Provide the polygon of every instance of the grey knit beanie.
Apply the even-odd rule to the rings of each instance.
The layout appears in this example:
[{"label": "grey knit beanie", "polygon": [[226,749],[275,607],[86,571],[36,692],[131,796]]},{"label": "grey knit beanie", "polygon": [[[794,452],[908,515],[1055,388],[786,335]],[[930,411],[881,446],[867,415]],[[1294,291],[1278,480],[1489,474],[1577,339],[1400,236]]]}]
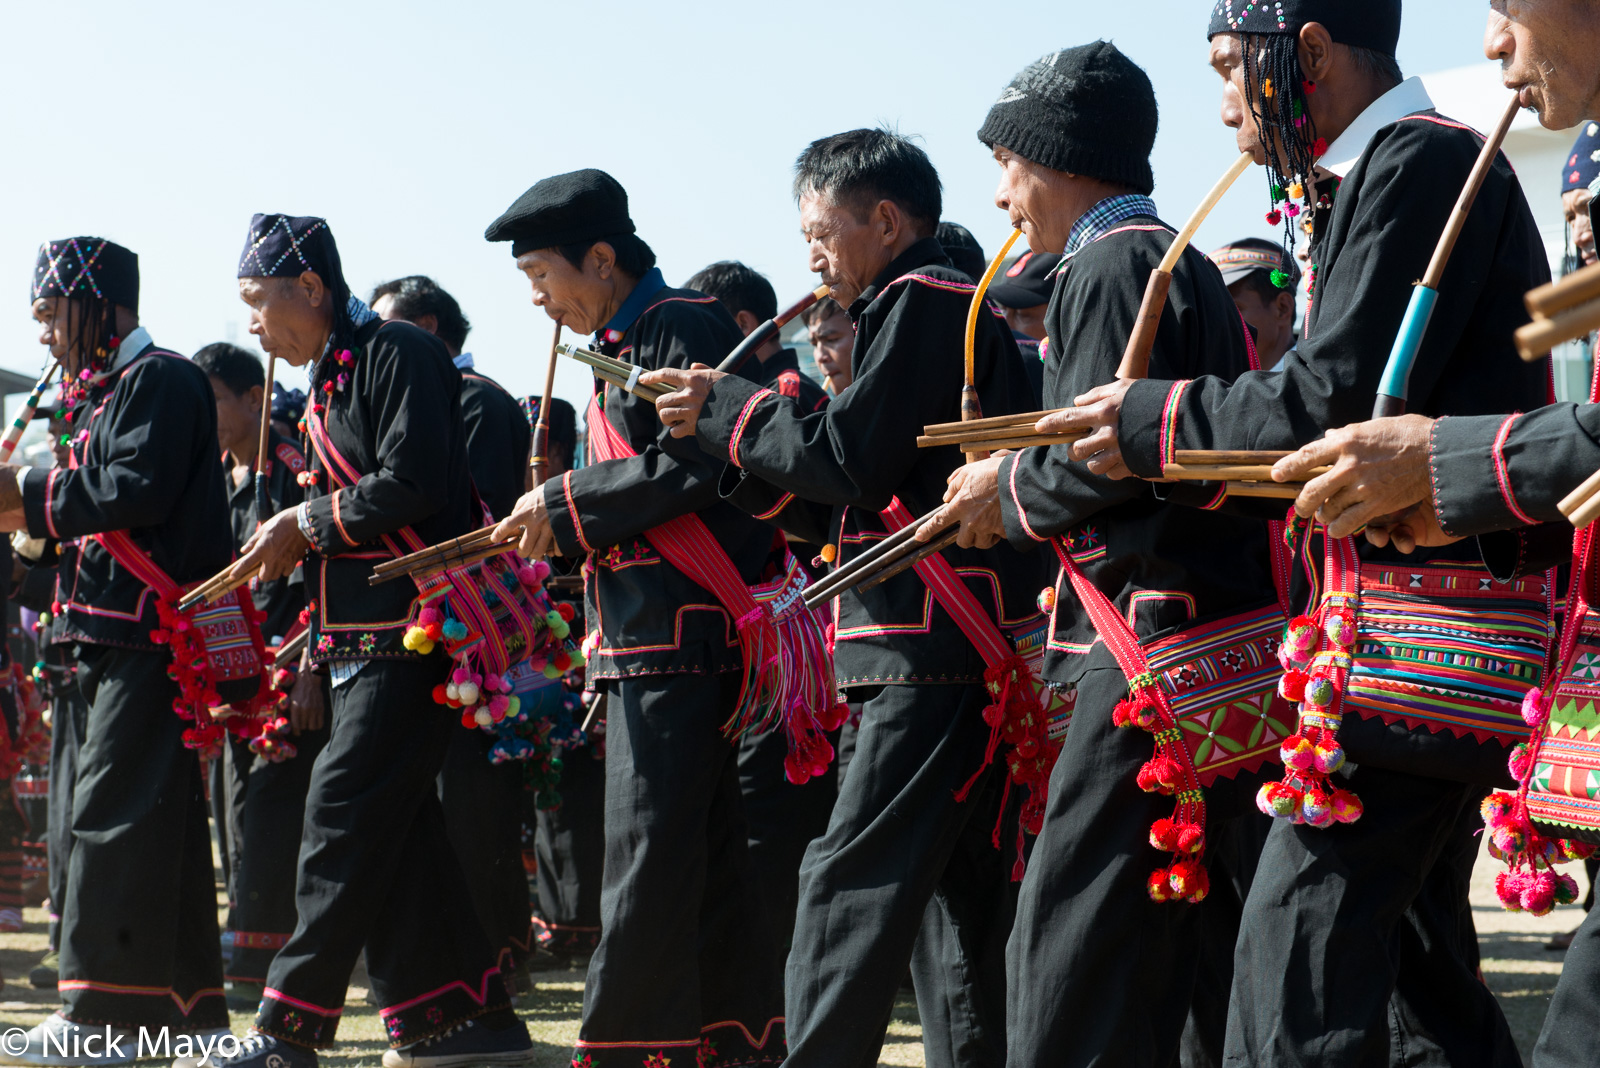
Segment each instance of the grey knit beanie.
[{"label": "grey knit beanie", "polygon": [[1032,161],[1052,169],[1130,186],[1139,193],[1150,194],[1154,184],[1149,159],[1158,124],[1158,109],[1149,76],[1108,41],[1097,42],[1048,54],[1023,69],[1009,84],[989,112],[977,137],[990,148],[997,144]]}]

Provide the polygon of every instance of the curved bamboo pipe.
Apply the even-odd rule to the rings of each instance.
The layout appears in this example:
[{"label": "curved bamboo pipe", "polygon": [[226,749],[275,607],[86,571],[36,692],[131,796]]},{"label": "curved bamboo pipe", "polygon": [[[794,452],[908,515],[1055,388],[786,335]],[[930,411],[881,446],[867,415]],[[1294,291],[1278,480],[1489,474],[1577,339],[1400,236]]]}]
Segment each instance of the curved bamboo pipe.
[{"label": "curved bamboo pipe", "polygon": [[[975,385],[975,337],[977,324],[984,308],[985,294],[1005,258],[1023,231],[1015,228],[990,263],[976,287],[969,307],[964,336],[964,382],[961,395],[960,413],[962,422],[969,422],[983,417]],[[975,452],[966,453],[966,459],[969,464],[987,457],[987,452]]]}]

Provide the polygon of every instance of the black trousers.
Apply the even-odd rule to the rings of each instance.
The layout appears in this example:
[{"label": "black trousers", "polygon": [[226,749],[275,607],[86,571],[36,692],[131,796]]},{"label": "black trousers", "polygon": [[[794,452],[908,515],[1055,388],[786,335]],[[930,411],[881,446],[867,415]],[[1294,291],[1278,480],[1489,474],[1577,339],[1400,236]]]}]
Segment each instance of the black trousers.
[{"label": "black trousers", "polygon": [[568,955],[593,952],[600,935],[600,903],[605,851],[604,819],[606,766],[602,752],[593,744],[564,752],[560,783],[561,805],[554,810],[536,810],[535,824],[536,883],[539,907],[535,924],[541,929],[540,941],[555,953]]},{"label": "black trousers", "polygon": [[1533,1054],[1532,1068],[1593,1068],[1600,1065],[1600,1042],[1596,1041],[1595,1026],[1600,1017],[1600,909],[1590,909],[1577,930],[1565,957],[1561,974]]},{"label": "black trousers", "polygon": [[79,685],[87,702],[86,729],[79,750],[71,823],[73,837],[63,912],[60,984],[64,1015],[77,1022],[130,1028],[172,1025],[189,1030],[226,1027],[212,859],[200,763],[180,739],[186,725],[171,709],[178,687],[168,676],[169,654],[84,645],[80,654]]},{"label": "black trousers", "polygon": [[[1145,886],[1148,875],[1171,859],[1148,846],[1151,823],[1172,813],[1173,798],[1141,791],[1135,782],[1138,769],[1154,752],[1150,733],[1111,726],[1112,707],[1126,695],[1127,683],[1119,669],[1089,669],[1079,682],[1076,708],[1051,780],[1045,817],[1024,877],[1008,955],[1007,1065],[1035,1068],[1078,1066],[1167,1066],[1174,1062],[1190,1004],[1201,945],[1201,913],[1207,903],[1151,902]],[[1209,802],[1227,789],[1208,791]]]},{"label": "black trousers", "polygon": [[60,924],[66,898],[69,864],[73,846],[71,819],[79,750],[82,743],[88,712],[87,704],[77,686],[73,684],[52,696],[52,724],[48,805],[47,851],[49,868],[50,925],[49,944],[52,949],[60,950]]},{"label": "black trousers", "polygon": [[244,739],[230,738],[226,751],[224,772],[230,881],[229,929],[234,933],[233,952],[225,972],[225,979],[263,984],[272,960],[295,929],[297,916],[295,900],[297,862],[303,827],[305,806],[315,760],[327,742],[329,731],[326,722],[322,729],[293,737],[297,755],[276,764],[255,756]]},{"label": "black trousers", "polygon": [[1226,1044],[1228,1065],[1378,1066],[1409,1053],[1394,1043],[1411,1042],[1417,1059],[1455,1065],[1515,1065],[1519,1062],[1498,1003],[1477,976],[1461,905],[1476,846],[1472,816],[1483,788],[1362,765],[1347,780],[1364,804],[1364,816],[1354,823],[1322,829],[1278,823],[1271,829],[1245,909],[1237,950]]},{"label": "black trousers", "polygon": [[526,873],[521,860],[521,819],[524,770],[521,762],[509,761],[495,767],[487,757],[496,737],[479,730],[458,729],[451,735],[438,783],[447,833],[468,884],[479,919],[502,971],[510,972],[525,959],[530,947],[532,920]]},{"label": "black trousers", "polygon": [[[837,764],[831,764],[827,772],[798,785],[788,781],[783,768],[788,744],[781,728],[758,734],[749,734],[740,740],[738,755],[739,778],[745,806],[751,867],[768,907],[779,951],[786,954],[792,938],[798,895],[798,873],[809,842],[825,833],[837,793]],[[838,732],[831,732],[828,741],[837,748]]]},{"label": "black trousers", "polygon": [[[908,965],[930,901],[938,891],[950,914],[965,920],[991,916],[1006,885],[967,885],[951,867],[951,858],[987,792],[998,789],[1003,769],[996,763],[962,804],[953,795],[979,766],[989,729],[980,716],[988,695],[979,685],[892,685],[855,694],[866,698],[852,758],[826,833],[810,844],[801,867],[798,912],[785,981],[791,1067],[857,1068],[876,1065],[897,992]],[[962,995],[953,988],[974,982],[980,971],[971,960],[958,960],[936,975],[916,975],[919,1006],[931,1019]],[[983,1004],[1003,1004],[1003,989],[984,993]],[[949,948],[964,954],[970,944],[958,939]]]},{"label": "black trousers", "polygon": [[443,1032],[470,1018],[489,1016],[513,1020],[507,995],[446,832],[436,781],[452,731],[462,731],[458,717],[433,702],[430,690],[446,675],[446,659],[439,655],[419,659],[367,662],[353,678],[332,690],[330,739],[313,765],[298,861],[297,927],[271,964],[256,1027],[294,1044],[319,1047],[333,1042],[351,971],[364,946],[373,991],[391,1043],[399,1047]]},{"label": "black trousers", "polygon": [[1023,791],[991,788],[970,802],[973,807],[927,908],[910,961],[919,1008],[925,1065],[929,1068],[1002,1068],[1005,1061],[1006,948],[1014,922],[1021,881],[1012,881]]},{"label": "black trousers", "polygon": [[650,1056],[731,1066],[776,1063],[784,1049],[781,982],[769,921],[751,872],[735,750],[719,732],[737,700],[740,676],[671,675],[625,679],[609,683],[605,807],[605,867],[601,898],[601,938],[588,969],[582,1024],[574,1061],[595,1068],[636,1067]]}]

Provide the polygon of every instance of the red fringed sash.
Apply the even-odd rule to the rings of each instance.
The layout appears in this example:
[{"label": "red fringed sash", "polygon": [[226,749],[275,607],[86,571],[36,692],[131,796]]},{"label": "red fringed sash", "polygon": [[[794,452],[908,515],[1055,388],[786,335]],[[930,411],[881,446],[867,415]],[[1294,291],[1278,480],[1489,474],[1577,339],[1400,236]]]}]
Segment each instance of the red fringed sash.
[{"label": "red fringed sash", "polygon": [[[741,644],[743,675],[739,703],[723,729],[730,738],[782,724],[790,741],[785,773],[792,782],[803,782],[825,770],[834,752],[822,733],[837,728],[848,713],[844,704],[837,701],[832,660],[823,636],[824,622],[804,607],[799,596],[805,585],[804,575],[785,548],[785,573],[773,582],[749,589],[726,552],[699,516],[688,513],[646,530],[643,535],[671,566],[711,593],[733,619]],[[631,443],[608,422],[597,398],[592,398],[585,418],[591,455],[599,462],[636,456]]]}]

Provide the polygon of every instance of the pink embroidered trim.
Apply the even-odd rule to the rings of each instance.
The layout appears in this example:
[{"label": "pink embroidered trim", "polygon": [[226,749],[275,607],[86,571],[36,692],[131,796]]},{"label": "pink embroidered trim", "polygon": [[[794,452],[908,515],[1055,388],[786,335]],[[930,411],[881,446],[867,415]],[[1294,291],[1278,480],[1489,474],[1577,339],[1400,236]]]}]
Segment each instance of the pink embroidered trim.
[{"label": "pink embroidered trim", "polygon": [[44,510],[47,530],[51,538],[60,540],[60,536],[54,521],[53,507],[56,485],[56,480],[60,472],[60,468],[52,467],[48,474],[46,486],[46,496]]},{"label": "pink embroidered trim", "polygon": [[1190,383],[1186,380],[1180,380],[1172,386],[1164,404],[1160,428],[1158,445],[1162,466],[1172,463],[1175,443],[1174,426],[1178,404],[1184,391]]},{"label": "pink embroidered trim", "polygon": [[570,481],[573,472],[569,471],[563,474],[562,487],[568,512],[580,544],[586,552],[591,552],[595,551],[586,538],[572,492]]},{"label": "pink embroidered trim", "polygon": [[1504,447],[1515,420],[1520,417],[1521,412],[1515,412],[1505,418],[1497,433],[1492,453],[1497,483],[1502,498],[1508,509],[1524,525],[1536,525],[1537,521],[1523,511],[1514,496],[1506,466]]},{"label": "pink embroidered trim", "polygon": [[1226,483],[1219,485],[1217,492],[1211,500],[1201,506],[1201,510],[1215,510],[1220,507],[1223,502],[1227,497],[1227,486]]},{"label": "pink embroidered trim", "polygon": [[765,399],[778,395],[767,389],[760,389],[749,398],[737,418],[731,435],[728,448],[731,462],[736,466],[741,466],[738,453],[741,439],[754,408]]},{"label": "pink embroidered trim", "polygon": [[599,1042],[579,1039],[574,1043],[577,1049],[626,1049],[630,1048],[653,1049],[699,1047],[702,1039],[677,1040],[646,1042],[642,1041],[634,1042],[623,1041]]},{"label": "pink embroidered trim", "polygon": [[772,1034],[774,1027],[785,1023],[785,1017],[779,1016],[769,1020],[763,1030],[759,1041],[740,1021],[723,1021],[705,1025],[700,1032],[704,1034],[718,1028],[735,1027],[741,1032],[750,1046],[755,1049],[763,1049]]},{"label": "pink embroidered trim", "polygon": [[341,537],[349,546],[353,547],[360,543],[351,537],[343,524],[340,505],[342,490],[331,493],[331,503],[333,519]]},{"label": "pink embroidered trim", "polygon": [[463,981],[454,981],[434,990],[396,1004],[385,1007],[380,1010],[380,1018],[386,1018],[422,1003],[437,998],[450,991],[458,988],[479,1005],[487,1004],[488,984],[492,978],[500,974],[498,967],[491,967],[484,972],[480,982],[480,991],[476,993]]},{"label": "pink embroidered trim", "polygon": [[1010,469],[1007,479],[1010,490],[1024,533],[1037,542],[1044,542],[1049,539],[1041,536],[1032,528],[1018,494],[1016,483],[1016,457],[1009,457],[1001,462],[1010,465]]},{"label": "pink embroidered trim", "polygon": [[169,987],[148,987],[102,983],[86,980],[60,980],[57,987],[62,990],[87,990],[120,995],[170,997],[186,1017],[201,999],[208,997],[223,997],[224,991],[220,988],[207,988],[198,991],[187,1000],[182,998]]},{"label": "pink embroidered trim", "polygon": [[273,988],[265,988],[264,993],[265,997],[311,1011],[326,1017],[342,1017],[342,1007],[334,1008],[325,1008],[306,1001],[289,996],[280,991]]},{"label": "pink embroidered trim", "polygon": [[775,517],[795,499],[795,494],[791,493],[786,493],[772,508],[765,512],[752,516],[758,520],[769,520]]}]

